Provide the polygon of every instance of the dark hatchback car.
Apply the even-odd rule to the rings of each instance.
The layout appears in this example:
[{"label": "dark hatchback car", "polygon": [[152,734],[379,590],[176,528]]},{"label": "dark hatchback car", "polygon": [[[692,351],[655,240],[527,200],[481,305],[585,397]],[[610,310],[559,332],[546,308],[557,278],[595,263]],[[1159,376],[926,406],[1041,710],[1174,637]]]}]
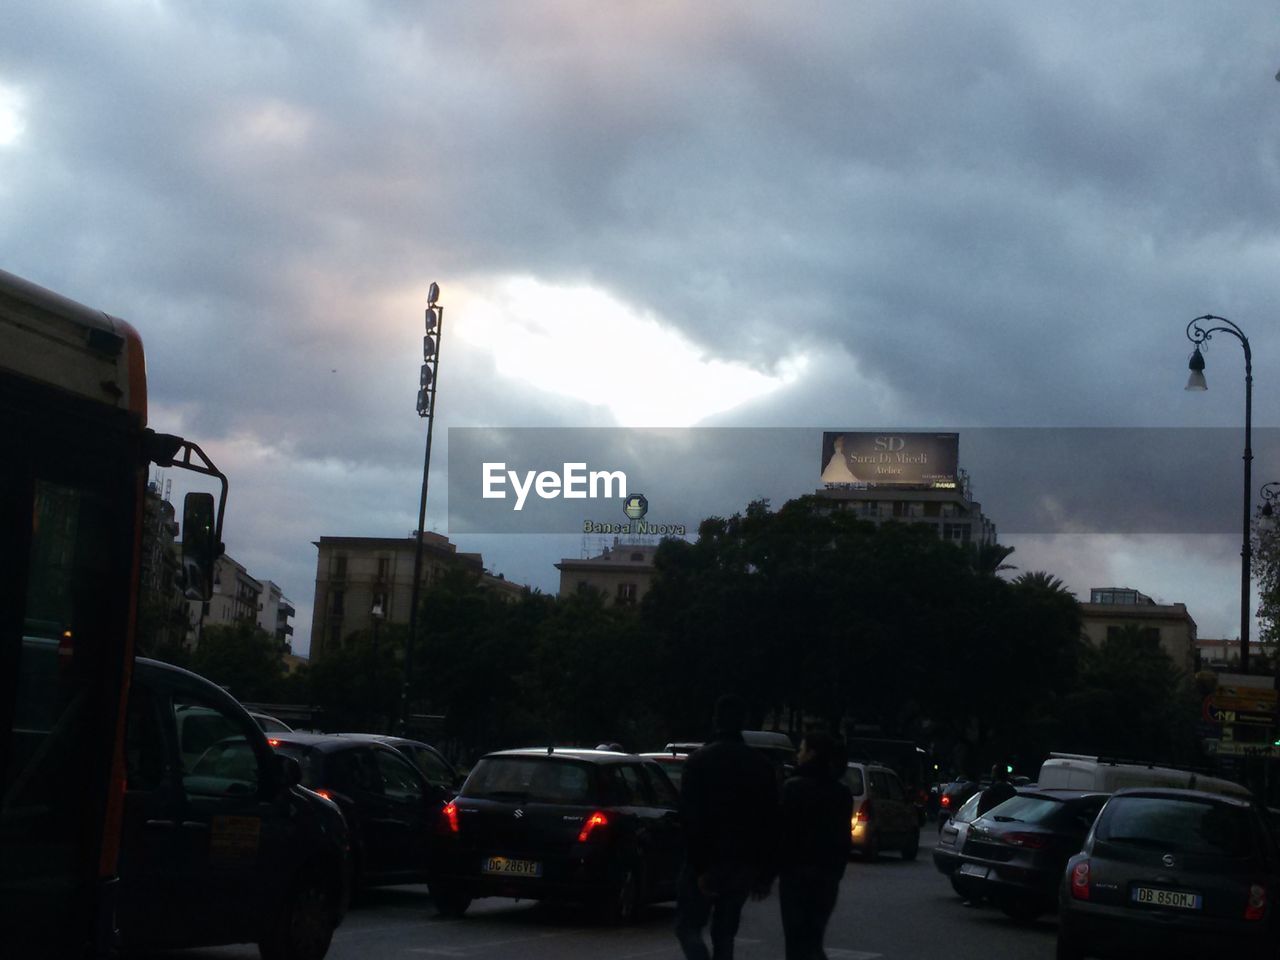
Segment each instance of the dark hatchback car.
[{"label": "dark hatchback car", "polygon": [[463,779],[453,764],[435,747],[418,740],[391,735],[360,733],[341,733],[337,736],[383,743],[396,749],[415,766],[429,785],[437,790],[442,801],[450,799],[461,785]]},{"label": "dark hatchback car", "polygon": [[300,766],[303,785],[332,800],[341,809],[350,827],[354,879],[357,887],[426,882],[435,827],[445,798],[441,790],[430,785],[400,751],[383,743],[364,738],[317,734],[291,733],[274,735],[269,742],[278,753],[295,759]]},{"label": "dark hatchback car", "polygon": [[[163,663],[137,659],[128,705],[125,742],[126,788],[123,812],[117,925],[124,948],[186,947],[247,942],[257,943],[264,960],[321,960],[348,901],[348,830],[336,805],[299,785],[298,764],[273,754],[262,731],[247,712],[223,690],[197,675]],[[200,723],[181,722],[199,716]]]},{"label": "dark hatchback car", "polygon": [[1059,882],[1068,859],[1080,850],[1093,822],[1109,795],[1104,793],[1066,790],[1029,789],[995,807],[970,824],[960,853],[960,861],[952,876],[953,887],[969,900],[989,900],[1015,920],[1030,920],[1056,908]]},{"label": "dark hatchback car", "polygon": [[683,850],[676,791],[657,764],[634,755],[592,750],[545,748],[503,751],[486,755],[476,764],[457,798],[445,808],[441,823],[443,835],[430,886],[438,908],[447,915],[462,915],[475,897],[578,901],[589,905],[600,919],[614,923],[632,921],[645,903],[674,899]]},{"label": "dark hatchback car", "polygon": [[1080,957],[1189,956],[1204,958],[1275,958],[1280,951],[1280,859],[1264,816],[1246,800],[1193,791],[1169,789],[1130,789],[1117,792],[1102,811],[1081,852],[1070,859],[1061,882],[1058,957],[1067,960]]}]

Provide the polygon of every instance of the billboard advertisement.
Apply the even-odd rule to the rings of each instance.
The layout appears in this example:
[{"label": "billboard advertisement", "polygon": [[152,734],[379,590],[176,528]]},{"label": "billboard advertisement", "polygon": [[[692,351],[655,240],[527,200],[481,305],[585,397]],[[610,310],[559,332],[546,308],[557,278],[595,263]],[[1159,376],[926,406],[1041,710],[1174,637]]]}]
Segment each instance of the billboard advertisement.
[{"label": "billboard advertisement", "polygon": [[956,488],[958,481],[958,433],[887,432],[823,432],[821,483],[829,485],[905,486],[914,487]]}]

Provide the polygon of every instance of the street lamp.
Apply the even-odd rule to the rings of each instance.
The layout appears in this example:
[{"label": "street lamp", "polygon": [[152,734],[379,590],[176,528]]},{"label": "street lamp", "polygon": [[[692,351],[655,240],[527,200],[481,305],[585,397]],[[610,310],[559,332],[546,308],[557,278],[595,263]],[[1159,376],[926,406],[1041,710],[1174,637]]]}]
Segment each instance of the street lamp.
[{"label": "street lamp", "polygon": [[439,286],[433,281],[429,288],[424,319],[423,356],[417,400],[417,414],[427,420],[427,425],[412,586],[409,630],[405,640],[404,674],[401,695],[400,723],[402,732],[408,729],[410,689],[413,665],[413,652],[417,637],[419,597],[422,572],[423,544],[435,402],[438,389],[438,366],[442,333],[444,307],[438,304]]},{"label": "street lamp", "polygon": [[1249,340],[1238,326],[1225,318],[1212,315],[1204,315],[1189,322],[1186,332],[1187,338],[1196,346],[1189,363],[1190,375],[1185,389],[1193,391],[1208,390],[1204,375],[1205,363],[1200,345],[1210,340],[1214,333],[1224,332],[1236,337],[1242,345],[1245,358],[1245,429],[1243,495],[1243,523],[1240,612],[1240,671],[1248,674],[1250,610],[1251,562],[1252,556],[1251,533],[1252,494],[1251,483],[1251,432],[1252,360]]}]

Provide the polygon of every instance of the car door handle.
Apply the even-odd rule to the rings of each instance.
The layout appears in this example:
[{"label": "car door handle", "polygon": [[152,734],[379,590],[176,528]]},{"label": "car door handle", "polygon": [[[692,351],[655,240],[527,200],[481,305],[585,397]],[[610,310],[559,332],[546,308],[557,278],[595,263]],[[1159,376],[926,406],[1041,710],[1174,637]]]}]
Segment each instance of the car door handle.
[{"label": "car door handle", "polygon": [[177,821],[171,820],[149,819],[145,821],[145,827],[153,829],[172,829],[178,826]]},{"label": "car door handle", "polygon": [[199,821],[183,821],[181,824],[182,828],[187,830],[206,831],[209,829],[209,824]]}]

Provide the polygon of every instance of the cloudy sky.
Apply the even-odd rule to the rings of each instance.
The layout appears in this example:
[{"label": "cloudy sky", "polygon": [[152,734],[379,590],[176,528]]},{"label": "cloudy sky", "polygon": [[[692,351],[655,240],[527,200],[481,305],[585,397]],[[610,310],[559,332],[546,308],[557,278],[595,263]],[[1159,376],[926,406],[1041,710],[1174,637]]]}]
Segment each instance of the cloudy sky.
[{"label": "cloudy sky", "polygon": [[[227,549],[257,576],[278,581],[298,605],[298,647],[306,648],[320,535],[404,536],[415,526],[424,432],[414,408],[426,287],[438,280],[446,313],[428,527],[446,530],[447,427],[1240,427],[1244,414],[1240,344],[1219,334],[1206,352],[1209,393],[1185,393],[1188,320],[1207,311],[1233,318],[1253,339],[1255,423],[1278,426],[1280,277],[1280,25],[1273,3],[758,3],[458,3],[46,1],[0,8],[0,267],[133,322],[148,344],[152,426],[198,441],[231,478]],[[1077,590],[1120,583],[1189,606],[1203,636],[1237,635],[1239,536],[1212,536],[1009,536],[1019,567],[1055,571]],[[554,561],[581,551],[574,537],[456,536],[498,573],[554,591]],[[1194,458],[1166,483],[1239,504],[1239,484],[1204,486]],[[769,462],[743,465],[774,498],[807,492],[776,489]],[[1149,491],[1112,485],[1110,496],[1141,500]]]}]

